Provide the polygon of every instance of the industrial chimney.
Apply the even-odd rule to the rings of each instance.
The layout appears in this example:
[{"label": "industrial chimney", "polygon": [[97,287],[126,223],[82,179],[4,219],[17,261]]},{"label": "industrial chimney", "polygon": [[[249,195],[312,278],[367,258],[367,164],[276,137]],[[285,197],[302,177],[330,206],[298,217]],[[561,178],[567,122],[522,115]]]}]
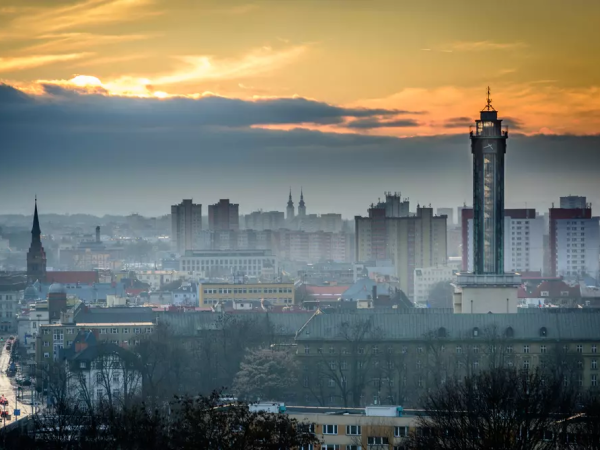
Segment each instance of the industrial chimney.
[{"label": "industrial chimney", "polygon": [[96,243],[100,243],[101,242],[100,239],[100,226],[96,226]]}]

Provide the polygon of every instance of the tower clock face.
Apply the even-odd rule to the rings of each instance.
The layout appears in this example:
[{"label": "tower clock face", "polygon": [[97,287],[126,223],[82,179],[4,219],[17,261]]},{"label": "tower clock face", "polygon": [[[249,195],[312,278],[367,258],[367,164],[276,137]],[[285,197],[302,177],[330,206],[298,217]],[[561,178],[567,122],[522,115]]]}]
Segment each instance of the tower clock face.
[{"label": "tower clock face", "polygon": [[492,143],[488,143],[483,146],[483,150],[486,152],[494,152],[495,148],[494,144]]}]

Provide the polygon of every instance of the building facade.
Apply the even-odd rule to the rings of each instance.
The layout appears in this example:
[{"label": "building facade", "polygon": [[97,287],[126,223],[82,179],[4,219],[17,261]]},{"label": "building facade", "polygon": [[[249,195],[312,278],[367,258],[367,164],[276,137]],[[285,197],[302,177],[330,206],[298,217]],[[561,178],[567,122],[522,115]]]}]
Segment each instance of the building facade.
[{"label": "building facade", "polygon": [[414,277],[416,268],[424,268],[440,266],[445,266],[447,262],[447,216],[434,216],[432,208],[418,207],[416,215],[411,217],[391,218],[386,219],[387,238],[386,243],[389,257],[395,267],[400,288],[410,299],[414,299]]},{"label": "building facade", "polygon": [[221,251],[188,251],[180,259],[180,271],[187,272],[202,271],[209,277],[222,276],[230,276],[238,272],[241,272],[249,276],[259,276],[263,266],[272,266],[278,269],[278,263],[277,259],[270,251],[264,250],[243,250]]},{"label": "building facade", "polygon": [[453,269],[448,266],[434,266],[436,267],[420,268],[415,269],[414,280],[413,301],[416,303],[426,303],[429,298],[429,294],[432,288],[437,284],[443,282],[448,282],[452,281],[454,276]]},{"label": "building facade", "polygon": [[275,211],[269,211],[265,212],[261,211],[256,211],[244,216],[244,228],[248,230],[262,231],[265,230],[277,230],[285,227],[285,217],[283,212]]},{"label": "building facade", "polygon": [[230,203],[229,199],[221,199],[219,202],[208,207],[209,229],[213,231],[239,230],[239,204],[234,204]]},{"label": "building facade", "polygon": [[555,258],[555,275],[570,278],[580,277],[587,275],[597,280],[600,276],[599,267],[600,245],[600,217],[592,217],[588,219],[559,219],[554,221],[551,246],[554,250]]},{"label": "building facade", "polygon": [[193,203],[192,199],[184,199],[181,204],[171,206],[171,229],[172,239],[176,251],[182,254],[187,250],[192,250],[198,248],[200,233],[202,230],[202,205]]},{"label": "building facade", "polygon": [[[504,250],[504,272],[510,273],[537,272],[542,272],[544,268],[544,218],[536,215],[536,209],[505,209],[504,214],[504,236],[503,240]],[[474,273],[474,223],[472,214],[473,210],[464,208],[463,212],[462,242],[463,254],[463,270]]]},{"label": "building facade", "polygon": [[513,367],[526,370],[538,367],[564,377],[566,383],[585,389],[599,387],[600,338],[597,331],[600,327],[600,314],[593,310],[563,311],[544,309],[528,309],[517,314],[508,313],[460,315],[441,310],[416,308],[404,310],[356,310],[351,313],[337,312],[323,312],[313,316],[296,334],[296,356],[304,371],[299,378],[298,402],[307,405],[358,407],[376,404],[401,405],[409,408],[417,406],[421,396],[448,380],[468,376],[491,367]]},{"label": "building facade", "polygon": [[213,283],[201,283],[199,286],[199,307],[213,306],[223,302],[231,301],[234,302],[255,302],[266,301],[272,305],[287,306],[295,305],[295,292],[293,283],[271,283],[249,284]]}]

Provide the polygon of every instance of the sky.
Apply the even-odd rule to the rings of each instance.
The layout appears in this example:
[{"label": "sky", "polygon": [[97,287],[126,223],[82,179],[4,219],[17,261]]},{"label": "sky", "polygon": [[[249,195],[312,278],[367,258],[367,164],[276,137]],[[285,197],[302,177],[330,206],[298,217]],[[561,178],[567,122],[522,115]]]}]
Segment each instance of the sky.
[{"label": "sky", "polygon": [[431,0],[292,0],[288,1],[120,0],[1,0],[0,11],[0,213],[31,213],[33,196],[38,195],[41,212],[156,215],[169,213],[169,206],[189,197],[206,206],[226,197],[239,204],[241,212],[284,209],[291,186],[296,203],[302,186],[309,213],[338,212],[349,218],[365,212],[386,191],[399,191],[413,202],[435,207],[458,206],[471,201],[469,127],[485,104],[486,86],[491,86],[493,104],[510,130],[507,155],[506,206],[547,208],[563,194],[585,195],[600,208],[600,58],[600,1],[527,0],[495,2]]}]

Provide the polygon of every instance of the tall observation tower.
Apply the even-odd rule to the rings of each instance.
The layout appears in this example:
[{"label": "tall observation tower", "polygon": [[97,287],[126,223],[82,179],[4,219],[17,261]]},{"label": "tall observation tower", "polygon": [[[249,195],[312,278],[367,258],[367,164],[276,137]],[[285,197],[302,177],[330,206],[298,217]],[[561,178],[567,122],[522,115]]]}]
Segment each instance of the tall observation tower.
[{"label": "tall observation tower", "polygon": [[492,105],[489,86],[487,92],[487,104],[480,113],[480,119],[475,121],[475,130],[470,131],[471,147],[473,158],[473,187],[474,231],[473,235],[474,245],[474,274],[504,274],[503,240],[504,224],[504,159],[508,136],[508,130],[502,130],[502,120],[497,119],[498,114]]},{"label": "tall observation tower", "polygon": [[473,229],[474,273],[462,273],[457,276],[456,287],[454,295],[454,313],[516,313],[518,304],[517,289],[521,282],[520,275],[512,273],[504,273],[504,185],[505,167],[504,162],[509,131],[502,129],[502,122],[492,104],[488,86],[486,106],[480,112],[480,119],[475,121],[475,129],[470,130],[471,149],[473,157]]}]

